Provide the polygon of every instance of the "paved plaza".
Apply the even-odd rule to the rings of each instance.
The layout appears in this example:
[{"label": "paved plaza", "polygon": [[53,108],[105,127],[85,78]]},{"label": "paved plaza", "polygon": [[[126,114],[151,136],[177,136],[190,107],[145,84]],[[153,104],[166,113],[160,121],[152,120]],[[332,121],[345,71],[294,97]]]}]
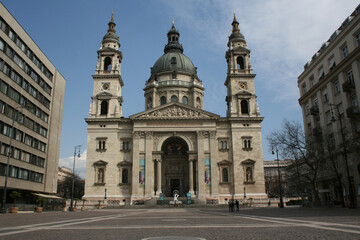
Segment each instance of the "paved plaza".
[{"label": "paved plaza", "polygon": [[203,239],[209,240],[218,239],[293,239],[360,239],[360,209],[351,210],[339,208],[327,209],[295,208],[286,208],[282,209],[274,208],[242,209],[238,212],[229,213],[227,208],[156,208],[150,209],[139,208],[135,209],[109,209],[91,210],[80,212],[54,212],[34,213],[0,214],[0,239],[50,239],[65,240],[78,239],[147,239],[151,240],[160,239],[178,240]]}]

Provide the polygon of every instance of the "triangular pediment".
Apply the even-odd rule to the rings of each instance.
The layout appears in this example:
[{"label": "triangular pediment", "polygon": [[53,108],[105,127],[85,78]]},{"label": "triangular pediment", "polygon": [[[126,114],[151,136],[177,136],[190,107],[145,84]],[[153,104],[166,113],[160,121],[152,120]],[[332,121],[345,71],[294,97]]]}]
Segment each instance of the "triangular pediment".
[{"label": "triangular pediment", "polygon": [[243,161],[240,163],[243,165],[254,165],[256,161],[255,161],[251,159],[247,159]]},{"label": "triangular pediment", "polygon": [[250,92],[246,90],[242,90],[240,91],[235,95],[240,95],[245,96],[243,95],[247,96],[251,96],[254,95]]},{"label": "triangular pediment", "polygon": [[151,109],[145,111],[134,115],[130,116],[130,119],[167,119],[217,119],[221,116],[203,110],[191,107],[190,106],[175,102],[172,102],[167,104]]},{"label": "triangular pediment", "polygon": [[112,97],[113,95],[111,93],[104,91],[105,92],[101,92],[95,96],[97,97],[95,98],[102,99],[107,99]]},{"label": "triangular pediment", "polygon": [[102,160],[99,160],[95,162],[92,164],[95,166],[106,166],[108,163]]}]

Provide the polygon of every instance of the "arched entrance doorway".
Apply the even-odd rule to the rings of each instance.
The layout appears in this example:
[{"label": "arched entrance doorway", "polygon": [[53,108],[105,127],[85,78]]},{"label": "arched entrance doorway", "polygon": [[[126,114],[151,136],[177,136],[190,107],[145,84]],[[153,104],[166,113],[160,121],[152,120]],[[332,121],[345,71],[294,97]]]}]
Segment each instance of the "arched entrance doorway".
[{"label": "arched entrance doorway", "polygon": [[178,190],[181,196],[185,196],[189,189],[189,172],[188,151],[189,149],[187,144],[182,138],[178,137],[171,137],[164,141],[161,148],[162,152],[162,169],[161,174],[162,178],[163,193],[168,197],[172,197],[174,190]]}]

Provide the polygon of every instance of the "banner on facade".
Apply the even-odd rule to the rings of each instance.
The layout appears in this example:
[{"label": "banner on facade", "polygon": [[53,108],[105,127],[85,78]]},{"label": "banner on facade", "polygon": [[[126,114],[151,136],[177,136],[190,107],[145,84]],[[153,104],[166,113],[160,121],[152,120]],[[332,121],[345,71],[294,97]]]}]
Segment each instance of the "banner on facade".
[{"label": "banner on facade", "polygon": [[210,159],[205,159],[204,162],[204,166],[205,170],[204,168],[205,180],[205,184],[206,186],[210,186],[211,184],[211,164]]},{"label": "banner on facade", "polygon": [[139,162],[139,187],[145,187],[145,159],[140,159]]}]

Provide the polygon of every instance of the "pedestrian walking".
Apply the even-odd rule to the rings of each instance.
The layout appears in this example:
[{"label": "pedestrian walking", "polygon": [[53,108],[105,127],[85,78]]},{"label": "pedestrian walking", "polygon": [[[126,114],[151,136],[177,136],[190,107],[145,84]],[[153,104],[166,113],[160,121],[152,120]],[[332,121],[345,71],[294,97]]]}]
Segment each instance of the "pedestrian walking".
[{"label": "pedestrian walking", "polygon": [[236,211],[239,211],[239,201],[237,199],[235,202],[236,207]]}]

